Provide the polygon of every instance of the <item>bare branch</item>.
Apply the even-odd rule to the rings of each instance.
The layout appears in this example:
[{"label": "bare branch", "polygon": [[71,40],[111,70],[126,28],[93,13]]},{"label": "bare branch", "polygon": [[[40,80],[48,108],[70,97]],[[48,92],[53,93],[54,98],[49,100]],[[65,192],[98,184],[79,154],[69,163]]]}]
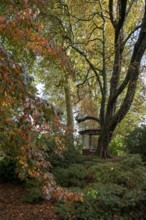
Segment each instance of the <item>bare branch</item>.
[{"label": "bare branch", "polygon": [[70,46],[75,50],[81,55],[83,56],[89,65],[92,70],[95,74],[97,78],[97,82],[98,81],[101,93],[103,94],[103,90],[101,81],[97,71],[96,70],[96,69],[89,59],[88,59],[86,54],[79,49],[72,45]]},{"label": "bare branch", "polygon": [[135,29],[131,32],[129,34],[126,38],[123,43],[123,47],[125,45],[128,40],[129,40],[132,35],[133,34],[135,34],[133,33],[142,27],[142,25],[138,25],[140,26],[135,27]]},{"label": "bare branch", "polygon": [[87,74],[86,74],[84,79],[82,83],[78,83],[76,86],[78,87],[84,85],[88,79],[89,74],[90,72],[90,68],[87,70]]},{"label": "bare branch", "polygon": [[76,17],[76,16],[71,14],[69,15],[77,20],[77,22],[83,21],[86,22],[93,20],[93,19],[96,15],[100,15],[100,13],[96,12],[94,13],[90,16],[87,18]]},{"label": "bare branch", "polygon": [[[88,39],[90,39],[95,30],[99,29],[102,30],[103,28],[98,26],[94,23],[95,26],[89,34]],[[102,42],[100,43],[103,43],[101,39],[100,38],[96,38],[100,41]]]}]

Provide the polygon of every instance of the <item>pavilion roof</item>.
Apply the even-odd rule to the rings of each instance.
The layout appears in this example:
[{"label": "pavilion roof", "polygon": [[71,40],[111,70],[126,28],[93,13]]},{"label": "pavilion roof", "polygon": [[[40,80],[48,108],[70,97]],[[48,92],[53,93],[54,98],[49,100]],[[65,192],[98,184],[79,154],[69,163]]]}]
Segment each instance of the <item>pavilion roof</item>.
[{"label": "pavilion roof", "polygon": [[79,131],[79,134],[84,135],[99,135],[101,130],[99,129],[94,129],[96,128],[92,129],[86,129]]}]

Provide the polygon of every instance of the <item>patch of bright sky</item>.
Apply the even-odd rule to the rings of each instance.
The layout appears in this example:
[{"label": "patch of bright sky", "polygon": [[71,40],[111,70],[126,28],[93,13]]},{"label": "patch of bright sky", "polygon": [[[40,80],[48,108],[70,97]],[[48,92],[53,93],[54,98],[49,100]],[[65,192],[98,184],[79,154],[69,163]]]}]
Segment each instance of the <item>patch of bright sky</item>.
[{"label": "patch of bright sky", "polygon": [[37,86],[37,96],[42,97],[44,97],[44,91],[43,93],[44,89],[44,84],[42,83],[37,83],[36,88]]}]

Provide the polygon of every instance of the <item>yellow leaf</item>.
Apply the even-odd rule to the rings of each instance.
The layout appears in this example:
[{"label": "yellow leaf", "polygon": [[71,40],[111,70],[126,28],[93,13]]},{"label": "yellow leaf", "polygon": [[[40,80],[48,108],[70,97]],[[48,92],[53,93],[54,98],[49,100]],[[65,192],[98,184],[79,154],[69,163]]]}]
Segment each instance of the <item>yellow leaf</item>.
[{"label": "yellow leaf", "polygon": [[2,105],[3,107],[7,104],[6,103],[5,101],[2,101]]}]

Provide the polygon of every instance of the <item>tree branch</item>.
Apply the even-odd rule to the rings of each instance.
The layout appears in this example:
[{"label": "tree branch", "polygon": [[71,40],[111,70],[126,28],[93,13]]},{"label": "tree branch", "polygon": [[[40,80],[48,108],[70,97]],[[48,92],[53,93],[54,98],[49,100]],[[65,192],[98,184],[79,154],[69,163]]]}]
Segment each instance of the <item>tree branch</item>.
[{"label": "tree branch", "polygon": [[96,76],[92,76],[88,77],[90,73],[90,67],[87,71],[87,73],[84,78],[84,79],[80,84],[79,82],[76,86],[78,87],[83,85],[90,79],[95,77]]},{"label": "tree branch", "polygon": [[[124,86],[128,84],[127,92],[126,93],[125,98],[118,111],[113,118],[112,122],[111,120],[111,125],[113,128],[114,129],[119,122],[124,118],[128,111],[131,105],[132,104],[136,89],[136,86],[139,74],[140,71],[139,71],[141,60],[145,51],[146,51],[146,3],[145,5],[145,13],[143,19],[142,25],[137,41],[134,47],[134,48],[130,64],[125,81],[124,79],[125,84],[122,84],[119,89],[124,89],[127,86]],[[121,90],[118,91],[121,92]],[[113,99],[112,101],[114,101]],[[123,88],[122,87],[123,85]]]},{"label": "tree branch", "polygon": [[116,22],[113,15],[113,0],[109,0],[109,13],[111,22],[114,28],[116,28]]},{"label": "tree branch", "polygon": [[89,59],[88,59],[86,54],[79,49],[72,45],[69,45],[75,50],[76,50],[79,54],[83,56],[89,65],[92,70],[95,74],[97,78],[97,82],[98,81],[101,93],[103,94],[103,90],[101,81],[95,67],[94,66]]},{"label": "tree branch", "polygon": [[126,14],[126,12],[127,0],[120,0],[119,3],[119,20],[118,25],[120,30],[121,28],[122,27],[125,20]]},{"label": "tree branch", "polygon": [[97,117],[91,116],[85,116],[81,118],[78,117],[78,115],[75,119],[78,123],[83,122],[87,120],[92,120],[97,121],[100,125],[100,121]]},{"label": "tree branch", "polygon": [[142,27],[142,25],[137,25],[139,26],[135,27],[135,29],[131,32],[129,34],[126,38],[123,43],[123,47],[125,45],[128,40],[129,40],[132,35],[133,34],[135,34],[133,33]]}]

